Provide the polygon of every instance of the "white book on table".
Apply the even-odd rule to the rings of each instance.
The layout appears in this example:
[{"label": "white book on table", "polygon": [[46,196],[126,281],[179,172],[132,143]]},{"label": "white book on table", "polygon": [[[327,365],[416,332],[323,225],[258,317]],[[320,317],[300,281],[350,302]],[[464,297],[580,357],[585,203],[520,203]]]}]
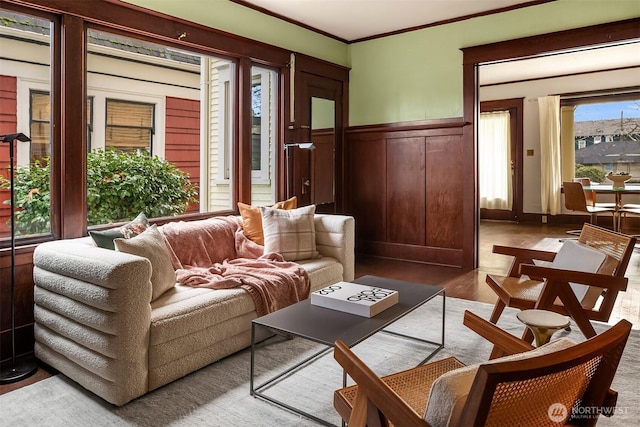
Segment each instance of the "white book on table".
[{"label": "white book on table", "polygon": [[399,296],[397,291],[368,285],[364,285],[348,282],[340,282],[311,293],[311,304],[314,305],[345,312],[366,317],[372,317],[399,302]]}]

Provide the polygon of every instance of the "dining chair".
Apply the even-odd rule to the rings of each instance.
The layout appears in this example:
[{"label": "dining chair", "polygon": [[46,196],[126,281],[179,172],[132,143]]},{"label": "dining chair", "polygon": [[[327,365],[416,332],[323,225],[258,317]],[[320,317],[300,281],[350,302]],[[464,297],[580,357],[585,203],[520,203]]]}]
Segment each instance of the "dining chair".
[{"label": "dining chair", "polygon": [[[507,275],[488,274],[485,281],[498,297],[489,321],[496,324],[506,306],[521,309],[546,309],[570,316],[587,338],[596,335],[590,320],[607,322],[610,318],[618,293],[626,290],[627,280],[624,276],[636,242],[634,237],[590,224],[585,222],[577,241],[565,241],[558,252],[495,245],[492,252],[514,257]],[[595,271],[589,271],[594,261],[588,260],[589,252],[587,247],[606,255]],[[569,262],[561,260],[559,254],[567,249],[573,250],[574,259],[569,258]],[[528,330],[525,334],[528,340],[534,339]],[[579,251],[566,245],[570,243],[578,246]],[[588,286],[586,290],[576,285]],[[553,265],[554,261],[563,265]]]},{"label": "dining chair", "polygon": [[466,366],[453,356],[380,378],[340,340],[335,342],[334,357],[356,384],[334,391],[334,407],[349,427],[380,426],[466,426],[563,425],[576,422],[582,425],[595,425],[601,413],[610,416],[617,400],[617,393],[610,388],[632,326],[624,319],[604,332],[586,341],[576,344],[567,338],[561,338],[536,349],[525,342],[466,310],[463,323],[503,350],[508,356],[473,365]]},{"label": "dining chair", "polygon": [[[563,182],[563,186],[565,203],[565,208],[570,211],[583,212],[590,214],[590,224],[597,224],[597,215],[600,213],[612,213],[613,227],[615,231],[616,227],[616,211],[615,206],[609,207],[601,207],[588,204],[582,184],[579,182]],[[579,234],[579,231],[570,231],[569,234]]]},{"label": "dining chair", "polygon": [[584,187],[591,187],[591,182],[590,178],[573,178],[572,182],[579,182],[582,186],[584,191],[587,204],[594,207],[615,208],[617,203],[611,202],[596,202],[596,196],[594,191],[584,189]]}]

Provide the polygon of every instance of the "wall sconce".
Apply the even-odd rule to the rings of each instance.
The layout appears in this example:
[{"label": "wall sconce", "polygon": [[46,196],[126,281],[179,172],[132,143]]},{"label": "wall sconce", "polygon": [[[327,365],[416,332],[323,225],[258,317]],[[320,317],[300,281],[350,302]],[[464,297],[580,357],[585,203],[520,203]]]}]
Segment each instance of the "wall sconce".
[{"label": "wall sconce", "polygon": [[293,143],[285,144],[284,148],[286,156],[286,182],[287,198],[292,197],[291,178],[290,151],[290,149],[295,147],[306,150],[312,151],[317,147],[311,142],[301,142],[299,143]]},{"label": "wall sconce", "polygon": [[11,244],[10,279],[11,303],[10,307],[11,327],[11,336],[12,354],[10,367],[0,369],[0,384],[12,383],[18,381],[31,375],[37,370],[37,364],[33,361],[25,361],[20,363],[16,361],[15,326],[15,217],[14,212],[15,208],[14,203],[14,141],[28,142],[32,140],[23,133],[0,135],[0,142],[9,143],[10,183],[10,214]]}]

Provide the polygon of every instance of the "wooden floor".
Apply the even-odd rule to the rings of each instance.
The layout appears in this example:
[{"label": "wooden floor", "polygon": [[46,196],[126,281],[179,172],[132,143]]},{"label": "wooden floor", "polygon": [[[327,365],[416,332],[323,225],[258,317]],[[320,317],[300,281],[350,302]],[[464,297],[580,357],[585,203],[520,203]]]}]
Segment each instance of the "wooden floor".
[{"label": "wooden floor", "polygon": [[[480,228],[479,253],[479,268],[471,271],[464,271],[458,268],[430,265],[419,263],[391,260],[365,256],[357,256],[355,269],[356,277],[369,274],[421,283],[437,284],[446,287],[446,296],[491,303],[495,303],[496,296],[485,283],[486,273],[504,273],[509,267],[510,259],[505,256],[492,254],[492,248],[494,244],[555,250],[559,247],[561,238],[566,238],[568,227],[564,226],[521,224],[497,221],[482,221]],[[625,318],[632,322],[634,329],[640,329],[640,249],[637,247],[630,261],[626,275],[629,279],[628,290],[619,296],[611,318],[613,322],[621,318]],[[46,369],[40,368],[36,374],[30,378],[14,384],[0,385],[0,395],[48,377],[51,373]]]},{"label": "wooden floor", "polygon": [[[458,268],[437,266],[363,256],[356,256],[356,277],[368,274],[422,283],[438,284],[446,288],[446,296],[490,303],[494,303],[497,299],[494,293],[485,283],[485,277],[487,273],[503,274],[508,270],[511,259],[506,256],[491,253],[494,244],[550,250],[557,250],[561,244],[560,239],[567,237],[566,231],[575,227],[540,224],[519,224],[511,222],[482,220],[480,225],[479,248],[479,267],[471,271],[463,271]],[[635,329],[640,329],[640,249],[637,245],[627,269],[626,276],[629,280],[627,291],[619,295],[610,320],[614,322],[622,318],[629,320]]]}]

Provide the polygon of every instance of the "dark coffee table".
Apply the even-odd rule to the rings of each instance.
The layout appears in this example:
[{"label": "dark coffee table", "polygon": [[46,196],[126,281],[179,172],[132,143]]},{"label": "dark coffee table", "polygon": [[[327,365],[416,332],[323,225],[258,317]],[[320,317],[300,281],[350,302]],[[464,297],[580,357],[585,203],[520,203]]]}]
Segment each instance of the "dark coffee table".
[{"label": "dark coffee table", "polygon": [[[261,398],[314,420],[325,425],[334,425],[300,409],[261,393],[263,389],[279,379],[290,374],[332,350],[336,340],[341,340],[350,348],[380,331],[438,346],[419,364],[425,363],[444,347],[445,325],[444,321],[445,305],[445,290],[437,286],[420,284],[374,276],[364,276],[353,281],[355,283],[396,290],[399,294],[399,302],[374,317],[369,318],[312,305],[308,299],[256,319],[252,321],[250,389],[251,395]],[[256,327],[262,327],[288,335],[302,338],[325,345],[325,348],[259,385],[254,385],[254,363],[256,348]],[[441,342],[435,342],[386,330],[384,329],[440,294],[442,298]],[[343,371],[343,387],[346,386],[347,376]],[[425,324],[425,328],[431,327]]]}]

